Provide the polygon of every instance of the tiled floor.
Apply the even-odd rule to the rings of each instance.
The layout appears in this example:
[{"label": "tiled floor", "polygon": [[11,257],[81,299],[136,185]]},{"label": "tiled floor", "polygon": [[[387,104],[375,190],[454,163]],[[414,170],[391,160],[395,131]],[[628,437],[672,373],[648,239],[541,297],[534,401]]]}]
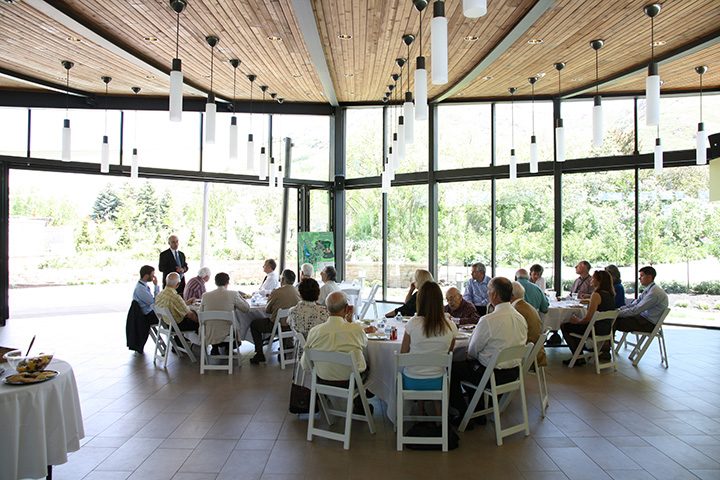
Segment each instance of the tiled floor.
[{"label": "tiled floor", "polygon": [[[275,359],[265,366],[252,366],[247,360],[232,376],[216,371],[200,375],[198,365],[173,356],[167,370],[153,366],[150,353],[138,357],[125,349],[124,313],[103,313],[12,320],[0,332],[0,346],[24,346],[35,333],[39,344],[53,344],[57,356],[72,363],[80,389],[86,436],[81,450],[71,455],[69,463],[54,468],[55,480],[74,479],[179,479],[393,479],[416,478],[589,479],[651,479],[689,478],[720,479],[720,332],[694,329],[667,329],[667,342],[670,353],[670,370],[661,368],[655,344],[636,369],[623,356],[619,371],[597,376],[589,366],[570,370],[560,364],[569,355],[565,349],[549,350],[548,380],[551,397],[547,418],[541,419],[534,382],[528,382],[531,436],[512,435],[501,448],[495,445],[493,424],[460,434],[460,448],[448,453],[434,452],[396,451],[392,424],[384,419],[384,407],[375,399],[377,434],[370,435],[365,425],[354,421],[350,451],[343,451],[341,443],[320,439],[305,441],[307,421],[287,412],[291,371],[281,371]],[[519,402],[515,401],[505,416],[517,416]]]}]

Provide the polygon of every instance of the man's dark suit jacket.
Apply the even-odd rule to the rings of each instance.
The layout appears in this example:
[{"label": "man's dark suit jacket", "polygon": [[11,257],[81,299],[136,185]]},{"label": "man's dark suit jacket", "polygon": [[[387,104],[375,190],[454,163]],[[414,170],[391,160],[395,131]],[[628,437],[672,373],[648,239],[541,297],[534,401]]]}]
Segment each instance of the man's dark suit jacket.
[{"label": "man's dark suit jacket", "polygon": [[[167,275],[176,271],[177,264],[175,258],[171,249],[168,249],[160,253],[159,260],[159,269],[163,274],[163,289],[166,285],[166,279]],[[188,267],[184,253],[178,250],[178,254],[182,268],[185,269],[185,274],[181,279],[180,283],[177,289],[178,293],[182,295],[185,285],[185,276],[188,271]]]}]

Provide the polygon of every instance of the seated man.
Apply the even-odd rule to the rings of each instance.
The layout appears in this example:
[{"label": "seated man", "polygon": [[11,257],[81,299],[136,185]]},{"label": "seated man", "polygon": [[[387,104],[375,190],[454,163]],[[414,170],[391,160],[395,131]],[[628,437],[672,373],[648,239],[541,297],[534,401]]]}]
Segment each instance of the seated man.
[{"label": "seated man", "polygon": [[[526,344],[527,334],[527,325],[522,315],[515,310],[510,303],[512,295],[512,283],[507,278],[497,277],[491,280],[488,286],[488,294],[490,302],[495,308],[493,312],[482,317],[478,323],[469,341],[466,361],[453,362],[451,375],[450,396],[450,405],[458,411],[459,415],[451,419],[453,424],[459,424],[466,411],[468,406],[462,392],[461,381],[467,381],[477,385],[485,372],[487,363],[496,351],[511,347]],[[520,361],[513,361],[495,366],[495,377],[498,385],[513,381],[518,378]],[[482,397],[476,409],[484,409],[484,402]],[[483,416],[479,422],[483,424],[487,421]]]},{"label": "seated man", "polygon": [[477,323],[480,317],[475,307],[464,299],[457,288],[451,287],[446,293],[445,297],[448,303],[445,307],[445,312],[449,314],[452,319],[458,319],[458,325],[473,324]]},{"label": "seated man", "polygon": [[[248,304],[237,291],[231,291],[227,289],[229,282],[229,274],[222,272],[215,276],[216,289],[203,295],[199,310],[200,312],[213,311],[222,311],[234,313],[235,310],[245,313],[249,312],[250,308]],[[215,345],[222,344],[229,332],[226,324],[217,322],[208,322],[205,328],[206,344],[213,345],[213,354],[219,353],[218,349]],[[190,285],[190,281],[186,287],[186,292]],[[237,339],[239,345],[242,339]]]},{"label": "seated man", "polygon": [[278,278],[274,271],[277,267],[276,262],[272,259],[268,259],[264,262],[263,269],[266,275],[260,287],[256,292],[262,295],[268,295],[274,290],[280,286]]},{"label": "seated man", "polygon": [[177,288],[180,283],[180,275],[175,272],[168,274],[166,281],[166,286],[156,297],[156,305],[160,307],[168,308],[181,331],[193,331],[197,332],[199,324],[197,314],[190,310],[186,303],[177,291]]},{"label": "seated man", "polygon": [[312,278],[306,277],[298,284],[298,291],[302,299],[296,306],[291,308],[287,320],[289,325],[298,333],[300,333],[306,338],[311,328],[325,322],[328,317],[327,309],[323,306],[317,304],[320,288],[316,280]]},{"label": "seated man", "polygon": [[614,330],[619,330],[625,332],[637,331],[648,332],[652,332],[664,311],[668,306],[668,297],[665,291],[653,282],[656,276],[656,270],[650,266],[645,266],[639,270],[639,280],[644,289],[638,298],[634,300],[628,305],[624,306],[619,309],[618,317],[614,325]]},{"label": "seated man", "polygon": [[186,285],[183,293],[183,297],[187,304],[191,304],[198,300],[200,300],[206,291],[206,282],[210,281],[211,270],[207,267],[203,267],[198,270],[198,275],[189,280]]},{"label": "seated man", "polygon": [[[332,351],[344,353],[355,352],[355,357],[358,363],[358,369],[364,381],[367,375],[367,364],[362,350],[367,344],[367,339],[362,324],[352,322],[354,306],[348,304],[348,298],[344,292],[338,291],[330,294],[327,299],[327,306],[329,314],[327,321],[312,328],[308,334],[305,348],[322,351]],[[349,367],[322,362],[318,362],[316,366],[319,383],[338,386],[346,389],[349,385],[349,377],[352,371]],[[359,395],[354,402],[354,414],[364,414]],[[310,362],[304,353],[300,363],[306,372],[311,372]],[[375,327],[369,327],[365,330],[372,331]]]},{"label": "seated man", "polygon": [[[278,310],[285,309],[295,306],[301,300],[297,290],[293,285],[296,278],[294,271],[287,269],[282,272],[281,287],[273,290],[270,296],[265,310],[267,314],[272,314],[270,318],[257,319],[251,322],[250,328],[255,348],[255,356],[250,360],[252,364],[257,364],[266,361],[263,351],[262,333],[272,333]],[[286,320],[281,320],[281,326],[283,331],[287,331],[291,328],[287,325]]]},{"label": "seated man", "polygon": [[479,262],[472,265],[471,270],[471,278],[467,283],[463,298],[470,303],[475,306],[479,315],[485,315],[487,312],[487,307],[489,303],[488,292],[488,285],[491,279],[486,276],[486,268],[484,264]]},{"label": "seated man", "polygon": [[583,298],[589,298],[594,291],[594,289],[591,284],[591,277],[589,273],[591,266],[589,262],[585,261],[581,261],[576,265],[575,270],[579,277],[574,282],[571,288],[571,294],[576,294],[578,299]]},{"label": "seated man", "polygon": [[[525,319],[528,329],[526,343],[533,342],[531,343],[536,344],[542,332],[543,328],[542,322],[536,309],[529,304],[524,300],[525,290],[521,283],[516,280],[513,284],[513,293],[511,299],[511,304]],[[538,366],[547,366],[546,352],[542,346],[538,352],[537,357],[537,362]]]},{"label": "seated man", "polygon": [[320,274],[323,284],[320,288],[319,295],[317,302],[322,305],[324,304],[326,299],[329,294],[336,291],[340,291],[340,289],[336,282],[337,276],[337,272],[334,266],[329,265],[322,270]]},{"label": "seated man", "polygon": [[528,272],[524,269],[518,269],[515,275],[515,280],[521,284],[525,291],[524,300],[529,304],[542,313],[547,313],[549,306],[549,301],[539,287],[530,281]]},{"label": "seated man", "polygon": [[313,278],[314,274],[314,268],[312,264],[308,263],[305,263],[301,266],[299,274],[299,282],[303,280],[305,278]]},{"label": "seated man", "polygon": [[[155,271],[154,267],[147,265],[140,268],[140,280],[138,280],[133,293],[133,304],[128,314],[126,328],[127,346],[131,349],[141,354],[148,337],[151,325],[157,324],[158,320],[152,308],[159,291],[158,281],[154,273]],[[148,284],[150,281],[154,284],[152,290]]]}]

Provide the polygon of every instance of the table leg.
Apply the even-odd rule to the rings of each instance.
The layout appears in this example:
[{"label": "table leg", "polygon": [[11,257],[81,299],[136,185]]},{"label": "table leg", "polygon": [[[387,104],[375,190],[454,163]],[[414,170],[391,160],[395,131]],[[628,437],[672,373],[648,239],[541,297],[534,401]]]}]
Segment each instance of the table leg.
[{"label": "table leg", "polygon": [[47,473],[48,471],[46,478],[48,480],[52,480],[52,465],[48,465],[47,468]]}]

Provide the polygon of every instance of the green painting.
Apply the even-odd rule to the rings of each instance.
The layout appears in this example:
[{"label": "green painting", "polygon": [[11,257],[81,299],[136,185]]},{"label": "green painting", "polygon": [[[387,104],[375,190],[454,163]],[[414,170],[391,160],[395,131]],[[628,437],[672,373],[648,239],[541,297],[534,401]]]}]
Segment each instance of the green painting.
[{"label": "green painting", "polygon": [[298,232],[298,259],[300,264],[307,263],[312,264],[316,271],[320,271],[327,265],[335,266],[335,253],[333,236],[332,232]]}]

